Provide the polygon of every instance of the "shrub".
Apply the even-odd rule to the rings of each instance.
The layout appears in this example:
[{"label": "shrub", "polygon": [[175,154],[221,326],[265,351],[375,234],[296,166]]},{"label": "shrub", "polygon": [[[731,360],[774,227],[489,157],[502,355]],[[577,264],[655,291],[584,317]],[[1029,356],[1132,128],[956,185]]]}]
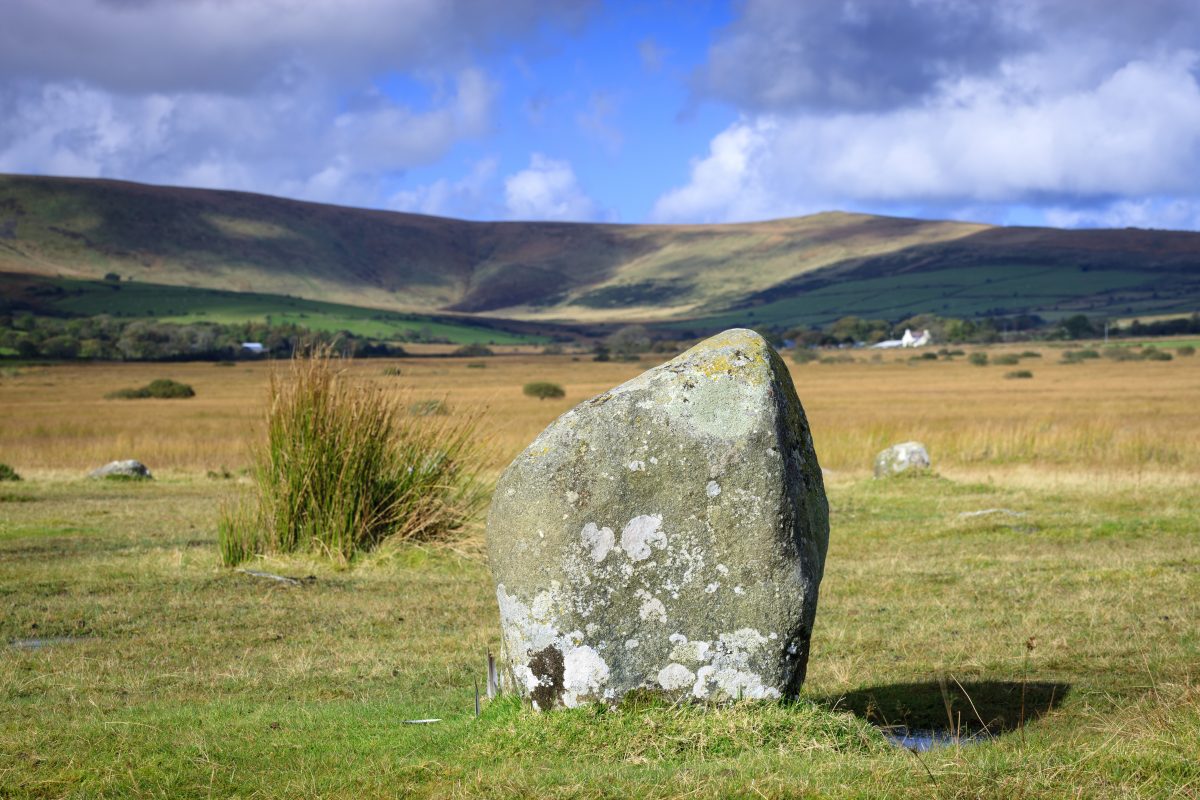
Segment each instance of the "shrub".
[{"label": "shrub", "polygon": [[801,347],[796,347],[792,353],[792,359],[795,364],[806,364],[818,360],[817,354],[812,349]]},{"label": "shrub", "polygon": [[1041,358],[1042,356],[1041,352],[1028,350],[1020,353],[1020,358]]},{"label": "shrub", "polygon": [[1093,349],[1084,349],[1080,350],[1067,350],[1062,353],[1062,363],[1079,363],[1085,360],[1100,358],[1100,353]]},{"label": "shrub", "polygon": [[1033,377],[1033,373],[1028,370],[1016,370],[1007,372],[1004,377],[1007,379],[1028,379]]},{"label": "shrub", "polygon": [[1176,353],[1177,355],[1182,356],[1189,357],[1194,355],[1196,351],[1195,347],[1191,345],[1184,345],[1177,348]]},{"label": "shrub", "polygon": [[565,391],[560,385],[548,382],[539,381],[525,384],[523,388],[523,393],[528,396],[537,398],[541,400],[565,397]]},{"label": "shrub", "polygon": [[968,356],[968,360],[972,365],[981,366],[986,366],[988,363],[988,354],[981,352],[973,352]]},{"label": "shrub", "polygon": [[838,355],[829,356],[820,358],[819,364],[832,364],[855,363],[855,359],[851,356],[847,354],[836,354]]},{"label": "shrub", "polygon": [[236,362],[229,360],[221,360],[214,362],[214,366],[219,367],[232,367],[236,366]]},{"label": "shrub", "polygon": [[18,481],[22,480],[21,476],[11,467],[5,463],[0,463],[0,482],[5,481]]},{"label": "shrub", "polygon": [[453,351],[452,355],[458,357],[485,357],[494,355],[494,351],[485,345],[478,343],[470,343],[462,346]]},{"label": "shrub", "polygon": [[217,534],[222,561],[231,566],[259,553],[309,551],[347,564],[355,555],[392,540],[441,540],[462,529],[487,499],[479,476],[484,457],[475,415],[435,420],[398,414],[394,403],[378,385],[345,381],[327,348],[293,359],[288,375],[272,374],[268,394],[265,441],[255,450],[254,494],[222,510]]},{"label": "shrub", "polygon": [[1143,350],[1142,356],[1145,360],[1154,361],[1169,361],[1173,360],[1173,356],[1165,351],[1154,348],[1147,348]]},{"label": "shrub", "polygon": [[177,382],[170,379],[156,379],[146,386],[134,389],[124,389],[115,391],[105,396],[110,399],[141,399],[148,398],[169,399],[194,397],[195,391],[190,385]]},{"label": "shrub", "polygon": [[561,344],[553,343],[544,346],[540,352],[544,355],[563,355],[564,350]]},{"label": "shrub", "polygon": [[1106,358],[1116,361],[1134,361],[1143,359],[1143,354],[1128,347],[1113,347],[1105,350],[1103,354]]},{"label": "shrub", "polygon": [[466,368],[481,369],[486,368],[487,364],[484,362],[473,362],[466,364]]},{"label": "shrub", "polygon": [[1002,365],[1009,366],[1019,364],[1020,360],[1019,356],[1012,354],[1001,354],[992,359],[992,363],[996,365]]}]

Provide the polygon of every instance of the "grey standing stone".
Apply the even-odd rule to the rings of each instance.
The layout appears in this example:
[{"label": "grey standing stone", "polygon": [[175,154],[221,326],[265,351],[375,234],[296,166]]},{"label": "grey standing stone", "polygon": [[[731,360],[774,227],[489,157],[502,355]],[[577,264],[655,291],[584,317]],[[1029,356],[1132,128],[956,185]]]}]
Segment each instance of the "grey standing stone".
[{"label": "grey standing stone", "polygon": [[874,478],[888,477],[910,470],[925,470],[931,468],[931,461],[924,445],[918,442],[912,441],[891,446],[877,454],[874,464]]},{"label": "grey standing stone", "polygon": [[152,479],[152,474],[146,466],[138,460],[117,460],[89,472],[89,477],[97,479],[114,478],[123,479],[148,480]]},{"label": "grey standing stone", "polygon": [[712,337],[674,359],[579,405],[556,420],[510,465],[498,483],[488,519],[488,551],[499,603],[504,648],[503,689],[527,695],[539,709],[618,699],[630,690],[649,689],[705,701],[792,696],[803,682],[828,540],[828,508],[820,469],[804,413],[783,360],[756,332],[734,329]]}]

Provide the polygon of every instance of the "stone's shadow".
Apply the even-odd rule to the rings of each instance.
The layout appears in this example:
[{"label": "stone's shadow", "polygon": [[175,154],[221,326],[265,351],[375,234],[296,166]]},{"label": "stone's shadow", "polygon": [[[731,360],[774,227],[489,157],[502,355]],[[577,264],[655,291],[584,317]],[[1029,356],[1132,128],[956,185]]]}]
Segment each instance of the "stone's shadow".
[{"label": "stone's shadow", "polygon": [[849,711],[875,725],[885,728],[916,730],[956,735],[997,735],[1015,730],[1059,706],[1071,689],[1070,683],[979,681],[958,683],[950,680],[875,686],[813,700],[833,710]]}]

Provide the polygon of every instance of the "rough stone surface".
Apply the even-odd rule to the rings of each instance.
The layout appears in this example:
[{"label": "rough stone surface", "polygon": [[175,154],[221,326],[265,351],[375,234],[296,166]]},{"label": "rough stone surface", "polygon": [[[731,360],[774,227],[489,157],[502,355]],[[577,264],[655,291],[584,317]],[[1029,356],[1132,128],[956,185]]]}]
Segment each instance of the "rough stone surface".
[{"label": "rough stone surface", "polygon": [[925,448],[920,442],[905,442],[890,447],[882,451],[876,456],[874,464],[874,477],[879,478],[892,476],[913,469],[922,470],[931,468],[931,461]]},{"label": "rough stone surface", "polygon": [[498,483],[488,521],[489,560],[496,583],[504,645],[504,688],[528,696],[539,709],[615,700],[633,689],[648,689],[705,701],[792,696],[803,682],[828,539],[828,506],[808,426],[784,362],[756,332],[732,329],[699,344],[682,355],[580,405],[556,420],[511,464]]},{"label": "rough stone surface", "polygon": [[89,477],[97,479],[116,478],[147,480],[152,479],[152,475],[148,468],[139,461],[130,459],[111,462],[90,472]]}]

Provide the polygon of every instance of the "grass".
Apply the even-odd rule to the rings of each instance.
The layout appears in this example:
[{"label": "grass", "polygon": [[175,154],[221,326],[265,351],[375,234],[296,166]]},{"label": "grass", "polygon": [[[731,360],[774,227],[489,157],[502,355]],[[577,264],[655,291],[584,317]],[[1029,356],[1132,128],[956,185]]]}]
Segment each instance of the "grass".
[{"label": "grass", "polygon": [[241,504],[227,507],[219,520],[218,540],[223,562],[232,567],[260,553],[312,552],[346,564],[360,554],[392,541],[438,541],[460,532],[486,499],[478,478],[484,441],[472,415],[420,420],[399,413],[396,401],[377,385],[351,382],[342,361],[324,349],[293,358],[287,371],[273,371],[268,390],[265,440],[255,452],[255,490]]},{"label": "grass", "polygon": [[[829,484],[833,530],[807,685],[798,704],[702,708],[631,702],[619,710],[537,715],[508,700],[488,704],[475,720],[473,680],[483,674],[485,652],[498,646],[494,599],[478,543],[454,551],[405,547],[373,555],[348,572],[301,555],[261,558],[255,569],[314,579],[294,587],[217,567],[213,503],[236,493],[228,484],[182,477],[149,486],[43,479],[13,487],[25,501],[0,503],[0,585],[9,612],[0,619],[0,640],[66,639],[38,650],[10,648],[0,658],[0,788],[6,796],[161,796],[720,797],[730,796],[1061,797],[1185,796],[1200,778],[1200,637],[1192,623],[1200,609],[1194,586],[1200,543],[1194,535],[1200,501],[1186,486],[1139,482],[1125,476],[1080,483],[1043,475],[1035,487],[957,477],[894,482],[834,477]],[[945,727],[947,697],[951,716],[971,726],[974,706],[996,734],[983,743],[916,756],[888,746],[869,722]],[[1018,513],[964,517],[963,513],[1002,507]],[[419,718],[442,718],[434,725],[403,725]]]},{"label": "grass", "polygon": [[[545,337],[508,331],[495,322],[468,320],[456,321],[446,318],[256,292],[241,292],[141,282],[112,283],[101,281],[45,278],[38,282],[61,291],[57,295],[42,295],[49,308],[56,312],[87,316],[104,314],[125,318],[150,319],[183,324],[205,322],[228,324],[248,323],[294,324],[312,330],[333,333],[344,331],[360,336],[381,339],[441,339],[465,345],[541,343]],[[6,283],[0,279],[0,291]]]}]

